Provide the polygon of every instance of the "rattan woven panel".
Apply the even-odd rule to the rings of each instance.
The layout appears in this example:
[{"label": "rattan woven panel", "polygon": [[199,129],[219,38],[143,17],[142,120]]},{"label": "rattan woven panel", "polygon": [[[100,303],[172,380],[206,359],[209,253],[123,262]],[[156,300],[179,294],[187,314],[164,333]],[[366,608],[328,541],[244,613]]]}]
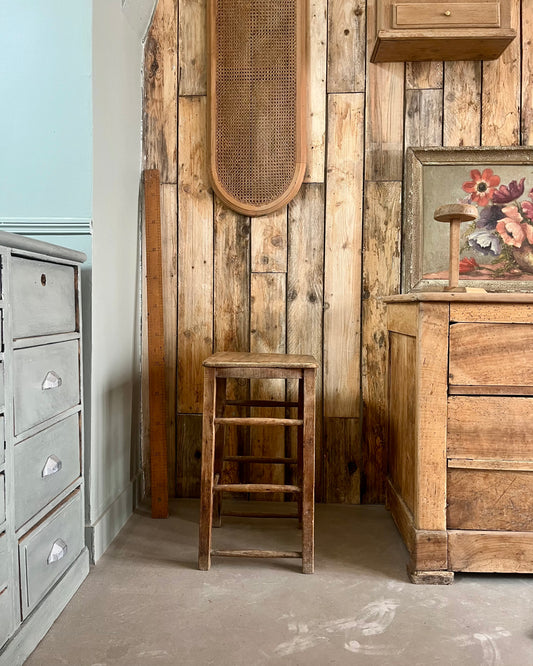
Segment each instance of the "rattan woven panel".
[{"label": "rattan woven panel", "polygon": [[305,168],[305,115],[304,111],[305,41],[305,0],[209,0],[209,41],[210,51],[209,96],[210,170],[213,187],[217,194],[228,206],[246,215],[261,215],[277,210],[293,198],[301,185]]}]

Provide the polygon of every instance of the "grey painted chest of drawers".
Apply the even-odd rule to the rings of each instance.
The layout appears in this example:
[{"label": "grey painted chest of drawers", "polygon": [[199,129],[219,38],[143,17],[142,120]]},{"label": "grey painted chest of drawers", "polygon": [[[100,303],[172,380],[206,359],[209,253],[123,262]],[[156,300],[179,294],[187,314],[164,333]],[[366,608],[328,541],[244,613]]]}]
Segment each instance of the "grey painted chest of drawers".
[{"label": "grey painted chest of drawers", "polygon": [[83,432],[80,298],[79,266],[87,257],[82,253],[0,231],[0,666],[22,664],[49,628],[88,573],[89,564],[84,535]]}]

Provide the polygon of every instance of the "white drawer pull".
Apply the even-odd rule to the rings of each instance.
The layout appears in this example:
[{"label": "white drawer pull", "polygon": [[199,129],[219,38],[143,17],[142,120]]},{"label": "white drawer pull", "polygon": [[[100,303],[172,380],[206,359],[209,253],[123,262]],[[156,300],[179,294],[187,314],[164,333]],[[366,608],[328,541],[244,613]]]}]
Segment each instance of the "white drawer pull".
[{"label": "white drawer pull", "polygon": [[42,478],[58,473],[62,468],[62,461],[54,455],[50,455],[47,459],[42,471]]},{"label": "white drawer pull", "polygon": [[43,381],[42,386],[42,391],[60,387],[62,384],[62,378],[53,371],[49,371],[46,375]]},{"label": "white drawer pull", "polygon": [[67,553],[68,548],[66,543],[61,539],[57,539],[54,543],[47,559],[47,564],[50,564],[54,562],[58,561],[64,557]]}]

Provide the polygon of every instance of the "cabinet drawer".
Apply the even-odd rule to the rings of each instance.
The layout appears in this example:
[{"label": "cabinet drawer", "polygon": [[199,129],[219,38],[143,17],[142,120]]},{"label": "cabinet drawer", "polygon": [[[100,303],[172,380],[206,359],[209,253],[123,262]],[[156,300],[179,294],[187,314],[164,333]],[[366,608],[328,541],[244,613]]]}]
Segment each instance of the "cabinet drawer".
[{"label": "cabinet drawer", "polygon": [[0,411],[3,411],[5,406],[4,383],[4,366],[3,362],[0,361]]},{"label": "cabinet drawer", "polygon": [[5,476],[2,472],[0,475],[0,525],[4,522],[6,518],[5,503]]},{"label": "cabinet drawer", "polygon": [[452,387],[464,386],[468,392],[484,393],[484,387],[503,387],[502,392],[520,393],[520,387],[525,387],[524,393],[529,395],[533,388],[533,324],[510,324],[459,323],[450,325],[450,342],[449,379],[451,392],[455,392]]},{"label": "cabinet drawer", "polygon": [[3,464],[5,461],[5,425],[4,416],[0,416],[0,464]]},{"label": "cabinet drawer", "polygon": [[19,543],[19,552],[21,572],[21,593],[23,618],[27,615],[64,573],[80,553],[83,547],[82,515],[81,494],[77,492],[65,504],[61,506],[50,516],[25,536]]},{"label": "cabinet drawer", "polygon": [[449,469],[447,477],[447,529],[476,530],[533,531],[533,472],[500,470],[460,469]]},{"label": "cabinet drawer", "polygon": [[14,338],[23,338],[33,336],[76,331],[75,282],[75,271],[74,267],[16,257],[13,257],[11,278],[12,306],[12,333]]},{"label": "cabinet drawer", "polygon": [[15,350],[13,354],[14,358],[14,407],[15,435],[79,403],[79,361],[78,340],[72,340],[59,343]]},{"label": "cabinet drawer", "polygon": [[80,476],[80,435],[78,414],[75,414],[44,431],[18,444],[15,448],[15,527],[17,529]]},{"label": "cabinet drawer", "polygon": [[0,647],[3,645],[12,633],[12,623],[11,594],[9,588],[0,586]]},{"label": "cabinet drawer", "polygon": [[433,28],[437,29],[454,28],[474,28],[487,27],[496,28],[500,27],[500,2],[483,2],[482,7],[479,3],[455,3],[411,2],[409,3],[400,3],[393,5],[393,27],[402,29],[419,28]]},{"label": "cabinet drawer", "polygon": [[5,533],[0,536],[0,590],[6,587],[9,577],[8,555],[7,552],[7,538]]}]

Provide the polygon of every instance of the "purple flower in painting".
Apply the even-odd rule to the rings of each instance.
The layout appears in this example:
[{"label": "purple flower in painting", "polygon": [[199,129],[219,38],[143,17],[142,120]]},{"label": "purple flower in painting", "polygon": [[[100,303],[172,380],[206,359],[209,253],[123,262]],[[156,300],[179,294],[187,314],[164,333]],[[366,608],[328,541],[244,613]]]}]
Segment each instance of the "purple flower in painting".
[{"label": "purple flower in painting", "polygon": [[476,227],[483,229],[492,230],[496,228],[496,223],[506,215],[499,206],[487,206],[481,210],[480,216],[476,222]]},{"label": "purple flower in painting", "polygon": [[484,228],[482,229],[477,229],[468,236],[468,243],[471,248],[485,255],[499,256],[501,252],[502,248],[501,238],[491,230]]},{"label": "purple flower in painting", "polygon": [[500,185],[499,189],[493,193],[492,201],[497,204],[505,204],[518,199],[524,193],[524,184],[525,178],[522,178],[518,184],[516,180],[511,181],[508,186],[504,185]]}]

